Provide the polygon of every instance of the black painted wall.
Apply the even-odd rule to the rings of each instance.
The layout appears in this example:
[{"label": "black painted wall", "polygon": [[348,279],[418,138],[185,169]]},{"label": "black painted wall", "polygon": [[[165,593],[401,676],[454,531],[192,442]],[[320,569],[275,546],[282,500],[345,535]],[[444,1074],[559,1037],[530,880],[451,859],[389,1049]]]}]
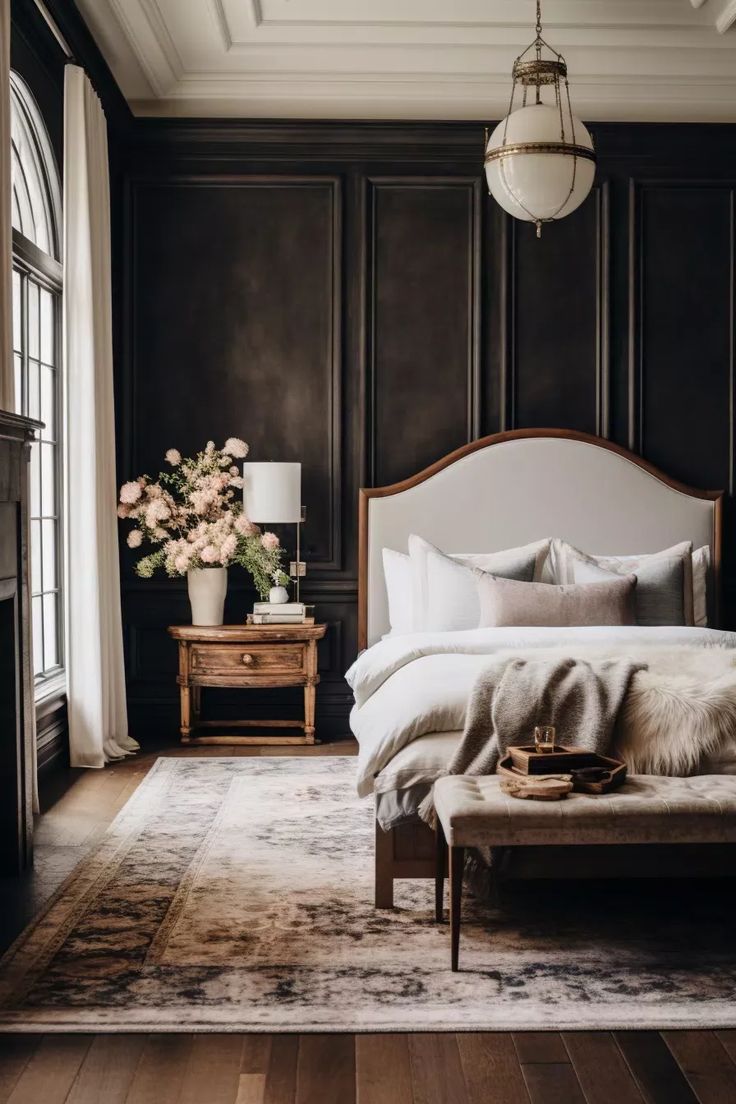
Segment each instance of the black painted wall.
[{"label": "black painted wall", "polygon": [[[117,357],[120,476],[158,469],[165,448],[194,449],[211,437],[244,436],[258,459],[300,459],[304,465],[305,539],[309,573],[304,592],[331,627],[323,649],[317,719],[324,737],[346,732],[349,695],[341,676],[355,655],[357,572],[356,509],[359,486],[398,481],[469,439],[502,429],[538,425],[569,427],[613,438],[689,484],[734,490],[734,198],[736,183],[736,127],[611,125],[593,127],[600,159],[596,187],[581,210],[535,237],[532,227],[509,220],[488,196],[482,178],[483,129],[476,124],[257,124],[139,120],[125,158],[124,212],[117,244],[122,274]],[[176,730],[175,655],[164,627],[188,619],[187,598],[181,582],[136,580],[124,552],[123,602],[133,727],[136,734]],[[735,626],[736,563],[731,546],[729,508],[725,570],[727,619]],[[241,619],[253,597],[236,570],[232,572],[227,615]]]}]

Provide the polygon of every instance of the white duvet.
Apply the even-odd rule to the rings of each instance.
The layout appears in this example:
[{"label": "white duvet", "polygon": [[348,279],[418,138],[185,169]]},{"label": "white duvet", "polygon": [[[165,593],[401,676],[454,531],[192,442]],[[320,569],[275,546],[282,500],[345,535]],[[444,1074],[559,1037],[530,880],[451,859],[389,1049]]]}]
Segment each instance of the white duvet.
[{"label": "white duvet", "polygon": [[702,627],[622,627],[530,628],[491,628],[454,632],[413,634],[387,637],[362,653],[345,676],[356,698],[351,715],[351,728],[359,744],[357,792],[363,797],[374,790],[374,778],[402,748],[425,734],[462,730],[464,725],[466,704],[477,675],[500,652],[510,649],[527,649],[569,646],[571,656],[592,646],[611,646],[623,653],[643,646],[704,648],[716,645],[736,650],[736,633]]}]

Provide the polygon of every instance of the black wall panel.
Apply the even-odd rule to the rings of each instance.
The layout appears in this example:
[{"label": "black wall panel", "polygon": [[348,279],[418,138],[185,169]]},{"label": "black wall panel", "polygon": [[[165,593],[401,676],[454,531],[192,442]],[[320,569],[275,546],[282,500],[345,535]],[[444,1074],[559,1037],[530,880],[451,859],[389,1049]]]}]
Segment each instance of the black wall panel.
[{"label": "black wall panel", "polygon": [[[167,446],[194,449],[210,437],[244,436],[255,457],[303,461],[308,573],[303,593],[330,627],[320,655],[317,732],[328,739],[346,732],[350,695],[341,676],[356,653],[358,487],[384,484],[406,477],[469,439],[501,429],[538,425],[567,427],[610,436],[689,484],[733,488],[734,310],[734,187],[736,180],[736,127],[605,125],[593,127],[600,159],[595,190],[579,211],[535,237],[532,227],[509,220],[487,195],[482,175],[482,128],[475,124],[323,124],[137,120],[119,157],[126,176],[116,248],[121,294],[115,299],[120,480],[157,467]],[[177,721],[174,655],[164,629],[189,617],[183,581],[137,581],[124,548],[122,586],[132,724],[135,734],[175,734]],[[231,572],[227,617],[241,620],[254,596],[237,568]],[[726,623],[736,627],[736,559],[726,542]]]}]

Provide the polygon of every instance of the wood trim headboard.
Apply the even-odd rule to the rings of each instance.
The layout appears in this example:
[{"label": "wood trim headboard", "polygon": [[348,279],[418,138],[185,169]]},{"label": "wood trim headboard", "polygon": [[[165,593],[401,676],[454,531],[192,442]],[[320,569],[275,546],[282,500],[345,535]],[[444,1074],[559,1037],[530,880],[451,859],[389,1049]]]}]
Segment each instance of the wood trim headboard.
[{"label": "wood trim headboard", "polygon": [[388,632],[387,608],[382,566],[383,546],[406,552],[409,533],[417,532],[448,552],[492,551],[548,537],[562,537],[592,553],[653,552],[683,540],[692,540],[694,546],[711,545],[714,624],[720,620],[723,492],[694,489],[674,480],[635,454],[605,439],[565,429],[522,429],[488,436],[463,446],[413,476],[389,486],[359,490],[358,645],[361,650]]}]

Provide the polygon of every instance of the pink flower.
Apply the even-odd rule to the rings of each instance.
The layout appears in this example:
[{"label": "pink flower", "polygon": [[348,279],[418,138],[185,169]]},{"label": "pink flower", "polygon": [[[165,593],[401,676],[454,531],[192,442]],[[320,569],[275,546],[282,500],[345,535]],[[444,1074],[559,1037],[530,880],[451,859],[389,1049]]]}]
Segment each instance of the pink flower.
[{"label": "pink flower", "polygon": [[240,514],[235,518],[234,526],[237,532],[246,537],[258,535],[260,531],[259,527],[248,519],[244,514]]},{"label": "pink flower", "polygon": [[120,493],[120,502],[123,504],[131,505],[138,501],[141,495],[141,484],[137,481],[125,483],[121,488]]},{"label": "pink flower", "polygon": [[170,515],[169,507],[163,499],[159,498],[153,498],[149,503],[145,512],[145,518],[146,524],[150,529],[154,530],[159,527],[159,522],[163,522],[169,519]]},{"label": "pink flower", "polygon": [[165,454],[165,458],[168,463],[173,466],[177,466],[181,464],[182,458],[179,450],[170,447]]},{"label": "pink flower", "polygon": [[183,555],[177,556],[174,561],[174,567],[179,574],[185,574],[189,568],[189,559]]},{"label": "pink flower", "polygon": [[205,563],[216,563],[219,559],[219,555],[217,550],[213,545],[209,544],[204,547],[200,553],[201,560]]},{"label": "pink flower", "polygon": [[280,544],[279,538],[273,532],[267,531],[261,536],[261,543],[264,549],[268,551],[274,551],[279,548]]},{"label": "pink flower", "polygon": [[240,439],[232,437],[225,442],[223,451],[236,458],[242,459],[247,456],[249,449],[247,444]]},{"label": "pink flower", "polygon": [[117,516],[122,519],[128,518],[130,514],[130,508],[122,503],[117,507]]},{"label": "pink flower", "polygon": [[143,539],[143,535],[141,531],[137,529],[133,529],[128,535],[127,540],[127,545],[132,549],[140,547]]},{"label": "pink flower", "polygon": [[237,546],[237,539],[232,533],[223,540],[220,551],[220,564],[227,565],[235,553]]}]

